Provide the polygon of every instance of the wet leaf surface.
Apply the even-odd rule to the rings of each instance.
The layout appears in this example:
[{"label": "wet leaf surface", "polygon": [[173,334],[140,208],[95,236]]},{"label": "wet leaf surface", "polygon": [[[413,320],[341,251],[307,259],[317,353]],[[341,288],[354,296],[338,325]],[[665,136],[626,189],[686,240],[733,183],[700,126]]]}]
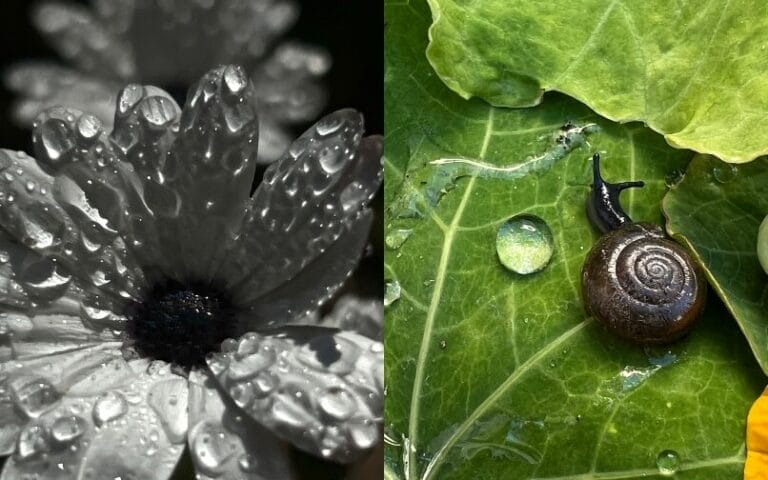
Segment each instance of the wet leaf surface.
[{"label": "wet leaf surface", "polygon": [[708,156],[697,156],[691,163],[682,181],[665,196],[664,205],[668,231],[691,248],[705,269],[711,285],[734,316],[749,342],[753,352],[764,371],[768,372],[768,278],[758,262],[757,253],[758,228],[768,211],[768,159],[762,158],[745,165],[733,166]]},{"label": "wet leaf surface", "polygon": [[[425,56],[430,13],[424,1],[386,2],[385,58],[386,66],[385,236],[398,230],[412,230],[406,242],[385,252],[385,278],[400,291],[385,302],[386,400],[386,479],[526,479],[659,478],[672,467],[684,479],[741,479],[744,449],[744,425],[748,409],[766,381],[734,321],[713,294],[705,315],[687,338],[667,347],[645,348],[628,345],[612,337],[584,313],[579,286],[582,261],[598,236],[587,222],[584,205],[591,180],[591,153],[600,152],[608,181],[645,180],[646,188],[628,190],[621,199],[632,219],[663,223],[660,204],[668,183],[684,171],[690,153],[669,148],[662,137],[637,124],[617,125],[604,120],[576,101],[548,93],[541,107],[519,110],[495,109],[480,101],[465,101],[446,88],[430,67]],[[542,271],[524,276],[510,272],[499,261],[496,250],[497,231],[508,219],[519,214],[534,215],[547,223],[553,237],[553,257]],[[507,170],[527,164],[522,175],[495,177],[479,170],[445,180],[438,159],[460,159]],[[543,161],[553,152],[568,120],[576,127],[596,123],[599,128],[553,161]]]},{"label": "wet leaf surface", "polygon": [[467,98],[477,96],[497,105],[520,107],[538,104],[544,91],[561,91],[585,103],[606,117],[620,122],[640,120],[664,135],[670,144],[716,155],[737,163],[749,161],[768,152],[768,137],[758,128],[768,112],[768,82],[762,72],[768,33],[764,3],[753,0],[680,1],[622,2],[614,0],[591,0],[584,2],[536,2],[429,0],[436,23],[432,26],[428,55],[438,74],[452,89]]}]

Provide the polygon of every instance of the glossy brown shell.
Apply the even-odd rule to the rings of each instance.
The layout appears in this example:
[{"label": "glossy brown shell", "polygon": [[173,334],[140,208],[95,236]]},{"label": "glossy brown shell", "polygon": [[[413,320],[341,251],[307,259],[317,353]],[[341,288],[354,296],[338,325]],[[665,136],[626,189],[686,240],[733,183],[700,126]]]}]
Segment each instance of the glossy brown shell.
[{"label": "glossy brown shell", "polygon": [[587,311],[615,334],[635,343],[648,344],[661,344],[676,340],[688,331],[705,306],[706,282],[700,269],[680,245],[666,238],[658,226],[644,223],[631,223],[602,236],[588,254],[582,269],[582,292]]}]

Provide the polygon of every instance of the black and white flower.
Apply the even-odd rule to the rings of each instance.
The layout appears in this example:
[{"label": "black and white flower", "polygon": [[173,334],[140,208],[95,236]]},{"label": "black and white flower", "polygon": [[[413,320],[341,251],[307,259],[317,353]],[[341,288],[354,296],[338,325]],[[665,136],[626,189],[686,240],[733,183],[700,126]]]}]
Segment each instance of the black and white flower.
[{"label": "black and white flower", "polygon": [[240,67],[224,66],[206,73],[191,92],[183,111],[164,90],[131,84],[119,93],[113,129],[104,129],[96,116],[71,109],[56,107],[40,114],[33,129],[36,160],[22,152],[0,150],[0,455],[10,455],[0,479],[167,479],[187,444],[199,479],[292,479],[283,440],[315,455],[341,462],[351,462],[380,440],[383,405],[383,350],[381,340],[382,303],[344,298],[324,321],[303,326],[349,276],[367,240],[372,214],[367,205],[381,184],[381,137],[363,137],[363,118],[353,110],[342,110],[323,118],[293,143],[285,154],[268,168],[262,181],[251,196],[257,151],[259,102],[249,76]]}]

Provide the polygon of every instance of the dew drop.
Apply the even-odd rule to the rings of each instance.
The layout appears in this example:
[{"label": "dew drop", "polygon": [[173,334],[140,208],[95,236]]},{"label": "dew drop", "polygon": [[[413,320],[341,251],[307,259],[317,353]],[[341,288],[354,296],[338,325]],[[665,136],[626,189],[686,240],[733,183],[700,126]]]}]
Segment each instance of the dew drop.
[{"label": "dew drop", "polygon": [[99,397],[94,406],[93,411],[93,417],[96,425],[100,426],[110,421],[121,417],[128,411],[128,405],[124,396],[118,392],[106,392]]},{"label": "dew drop", "polygon": [[322,393],[318,401],[320,407],[325,414],[334,419],[341,420],[345,420],[353,414],[356,408],[356,403],[352,394],[345,389],[340,387],[333,387]]},{"label": "dew drop", "polygon": [[671,476],[675,474],[679,467],[679,454],[673,450],[664,450],[659,453],[656,459],[656,464],[661,475],[666,476]]},{"label": "dew drop", "polygon": [[256,472],[258,468],[258,462],[255,456],[246,453],[242,455],[238,458],[238,466],[242,471],[247,473]]},{"label": "dew drop", "polygon": [[316,129],[317,133],[321,136],[330,136],[339,131],[344,123],[342,116],[332,116],[334,115],[325,117],[319,121],[316,125]]},{"label": "dew drop", "polygon": [[341,169],[344,166],[346,157],[344,155],[341,149],[338,145],[334,145],[322,149],[319,153],[319,161],[321,166],[326,173],[331,174],[335,173]]},{"label": "dew drop", "polygon": [[349,433],[352,441],[358,448],[363,449],[372,448],[378,442],[379,436],[379,432],[377,424],[369,420],[366,420],[360,423],[349,425]]},{"label": "dew drop", "polygon": [[401,247],[408,238],[409,238],[413,231],[412,229],[394,229],[387,234],[385,238],[385,244],[391,249],[395,250]]},{"label": "dew drop", "polygon": [[60,398],[61,396],[51,383],[41,377],[33,380],[17,384],[14,381],[11,386],[15,402],[29,417],[35,418],[52,407]]},{"label": "dew drop", "polygon": [[75,415],[74,415],[57,418],[51,428],[51,433],[54,439],[61,444],[66,444],[75,440],[83,434],[86,427],[86,423],[84,419]]},{"label": "dew drop", "polygon": [[524,275],[540,271],[548,264],[552,257],[554,249],[554,243],[552,233],[548,226],[541,218],[531,215],[524,214],[513,217],[500,226],[497,234],[496,247],[499,260],[508,269],[516,273]]},{"label": "dew drop", "polygon": [[205,474],[216,477],[221,473],[225,464],[234,452],[225,444],[226,434],[219,428],[205,422],[201,422],[193,428],[190,433],[191,441],[191,454],[196,461],[196,466]]},{"label": "dew drop", "polygon": [[672,188],[681,182],[684,177],[684,172],[676,169],[665,175],[664,181],[665,179],[665,184],[668,188]]},{"label": "dew drop", "polygon": [[396,280],[386,282],[385,288],[384,301],[384,306],[387,307],[391,305],[400,298],[401,292],[401,288],[399,282]]},{"label": "dew drop", "polygon": [[22,430],[17,440],[16,451],[16,456],[22,460],[27,459],[38,453],[42,453],[48,449],[45,431],[40,425],[30,424]]}]

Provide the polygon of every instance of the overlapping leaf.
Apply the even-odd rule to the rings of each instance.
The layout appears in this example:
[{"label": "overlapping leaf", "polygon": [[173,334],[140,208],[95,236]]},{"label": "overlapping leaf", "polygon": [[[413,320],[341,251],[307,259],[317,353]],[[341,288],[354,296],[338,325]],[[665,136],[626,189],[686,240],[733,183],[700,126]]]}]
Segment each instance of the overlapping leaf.
[{"label": "overlapping leaf", "polygon": [[768,212],[768,158],[761,158],[747,165],[731,166],[709,156],[697,156],[691,163],[682,181],[664,197],[664,211],[668,219],[668,231],[692,249],[705,269],[711,285],[735,317],[748,340],[754,354],[764,371],[768,372],[768,278],[759,264],[756,251],[758,227]]},{"label": "overlapping leaf", "polygon": [[757,0],[665,1],[624,2],[612,0],[537,2],[429,0],[435,22],[430,31],[432,41],[427,54],[440,76],[451,88],[465,97],[478,96],[498,106],[528,106],[540,103],[543,90],[558,90],[579,99],[601,114],[616,121],[641,120],[665,136],[669,144],[712,154],[739,164],[768,152],[768,135],[760,128],[768,114],[768,78],[764,74],[765,46],[768,42],[768,17],[765,3]]},{"label": "overlapping leaf", "polygon": [[[740,479],[743,460],[743,428],[747,409],[765,382],[733,320],[715,300],[690,336],[669,348],[644,349],[619,342],[585,316],[579,292],[579,273],[584,257],[597,236],[585,220],[584,203],[591,182],[589,157],[593,151],[602,151],[606,177],[612,181],[644,179],[648,186],[625,193],[623,200],[632,218],[661,223],[660,201],[666,189],[665,179],[686,167],[688,153],[669,148],[661,137],[636,124],[620,126],[604,120],[576,102],[561,96],[549,96],[541,107],[521,110],[494,109],[479,101],[464,101],[448,90],[431,70],[424,55],[430,14],[422,0],[386,2],[386,163],[386,231],[411,230],[410,237],[385,257],[385,277],[400,284],[400,295],[386,309],[386,474],[388,479],[565,479],[658,477],[657,456],[668,448],[677,453],[681,479]],[[555,255],[546,270],[523,278],[504,269],[496,258],[495,241],[497,226],[518,213],[536,214],[549,224],[555,239]],[[441,158],[462,158],[504,166],[521,165],[543,157],[559,145],[554,139],[567,119],[580,126],[595,121],[602,131],[587,136],[588,145],[577,147],[553,163],[529,171],[519,179],[494,179],[472,176],[446,181],[440,191],[431,191],[442,168],[429,162]],[[429,197],[417,205],[422,218],[402,218],[403,196],[415,192]]]}]

